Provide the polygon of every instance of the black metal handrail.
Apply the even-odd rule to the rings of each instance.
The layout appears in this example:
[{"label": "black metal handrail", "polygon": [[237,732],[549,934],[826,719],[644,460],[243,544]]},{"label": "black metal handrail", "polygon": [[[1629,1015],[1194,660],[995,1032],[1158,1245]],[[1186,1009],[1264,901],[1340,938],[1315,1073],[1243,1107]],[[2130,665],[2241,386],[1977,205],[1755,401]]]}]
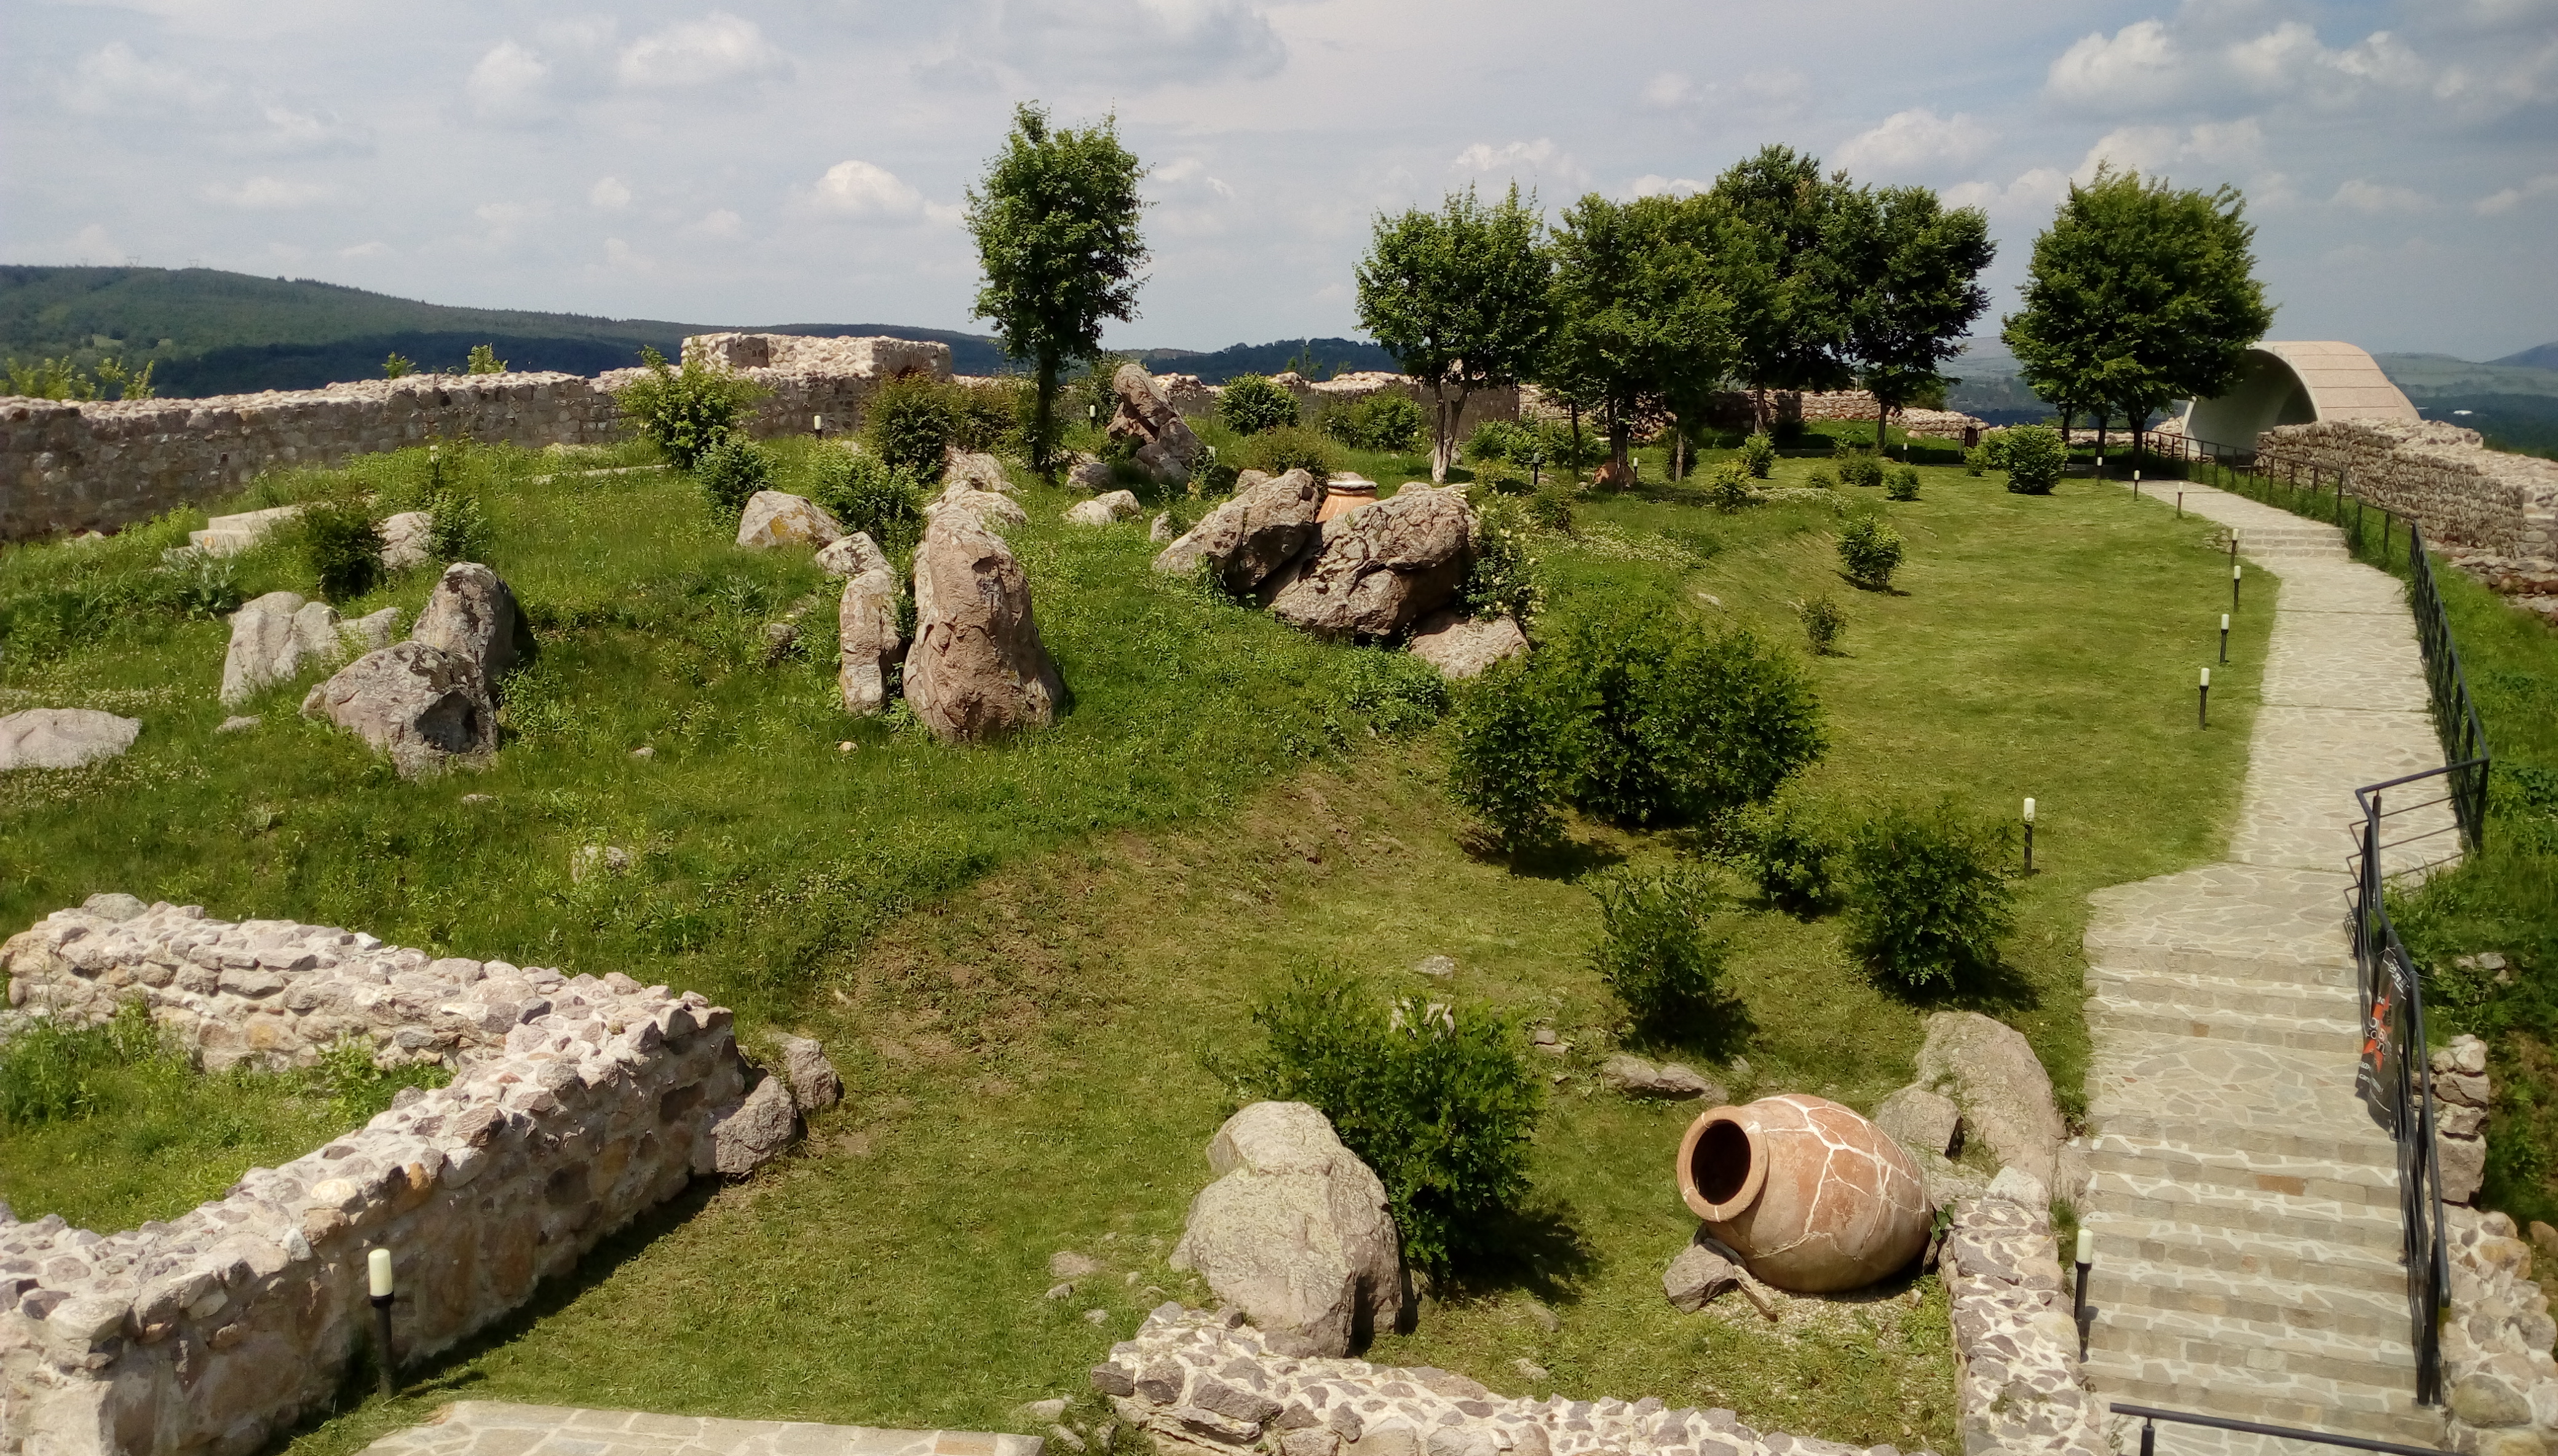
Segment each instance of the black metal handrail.
[{"label": "black metal handrail", "polygon": [[2140,1456],[2155,1456],[2155,1423],[2161,1420],[2236,1432],[2311,1442],[2397,1456],[2451,1456],[2440,1449],[2342,1434],[2322,1432],[2193,1412],[2175,1411],[2131,1403],[2113,1402],[2107,1407],[2111,1413],[2143,1419]]},{"label": "black metal handrail", "polygon": [[2411,603],[2428,680],[2429,698],[2446,759],[2454,774],[2453,804],[2465,842],[2474,852],[2483,845],[2488,783],[2489,753],[2482,722],[2470,693],[2450,626],[2423,544],[2421,527],[2411,519],[2409,562]]}]

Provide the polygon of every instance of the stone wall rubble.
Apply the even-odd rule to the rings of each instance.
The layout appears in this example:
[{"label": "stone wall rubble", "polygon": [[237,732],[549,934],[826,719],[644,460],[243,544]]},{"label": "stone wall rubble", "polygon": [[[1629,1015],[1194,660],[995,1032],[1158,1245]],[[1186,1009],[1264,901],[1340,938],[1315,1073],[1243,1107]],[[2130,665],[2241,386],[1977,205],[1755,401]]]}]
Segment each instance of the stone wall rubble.
[{"label": "stone wall rubble", "polygon": [[2446,1238],[2451,1269],[2450,1309],[2440,1337],[2449,1420],[2447,1446],[2470,1456],[2538,1456],[2558,1446],[2558,1365],[2551,1357],[2558,1330],[2540,1285],[2532,1279],[2533,1251],[2506,1215],[2446,1208]]},{"label": "stone wall rubble", "polygon": [[1659,1399],[1576,1401],[1557,1395],[1541,1400],[1497,1396],[1473,1380],[1434,1369],[1393,1369],[1350,1360],[1280,1356],[1239,1314],[1205,1313],[1168,1303],[1157,1308],[1131,1341],[1119,1343],[1090,1377],[1125,1421],[1149,1433],[1164,1456],[1230,1456],[1251,1450],[1279,1456],[1900,1456],[1893,1446],[1862,1448],[1751,1428],[1726,1409],[1667,1409]]},{"label": "stone wall rubble", "polygon": [[2348,419],[2273,428],[2256,437],[2256,470],[2278,478],[2333,484],[2342,471],[2347,494],[2418,521],[2435,547],[2486,552],[2526,562],[2558,563],[2558,463],[2488,450],[2477,431],[2430,420],[2413,425]]},{"label": "stone wall rubble", "polygon": [[599,978],[388,946],[367,936],[277,921],[222,924],[192,908],[101,895],[79,910],[59,912],[3,946],[13,1008],[85,1020],[132,996],[213,1065],[303,1062],[341,1036],[375,1045],[379,1062],[443,1059],[457,1069],[447,1088],[403,1091],[385,1114],[277,1169],[252,1169],[224,1196],[175,1220],[113,1235],[70,1228],[58,1217],[0,1225],[0,1451],[24,1456],[243,1456],[330,1398],[370,1340],[365,1257],[372,1246],[390,1249],[399,1285],[394,1349],[403,1362],[446,1348],[511,1310],[608,1235],[734,1156],[733,1123],[769,1148],[776,1078],[748,1092],[727,1009],[615,973]]},{"label": "stone wall rubble", "polygon": [[[1404,393],[1423,407],[1426,432],[1434,404],[1430,388],[1407,375],[1377,371],[1345,372],[1325,380],[1310,380],[1291,370],[1269,377],[1298,401],[1301,423],[1311,426],[1323,412],[1388,391]],[[1469,392],[1456,428],[1460,439],[1484,422],[1519,418],[1523,391],[1514,385]],[[1184,417],[1195,418],[1213,415],[1224,386],[1206,383],[1194,375],[1173,373],[1154,375],[1157,386]]]},{"label": "stone wall rubble", "polygon": [[1956,1203],[1937,1257],[1949,1296],[1956,1357],[1958,1417],[1966,1450],[2059,1456],[2108,1456],[2100,1403],[2086,1385],[2079,1360],[2072,1297],[2058,1258],[2048,1207],[2033,1207],[1994,1195]]}]

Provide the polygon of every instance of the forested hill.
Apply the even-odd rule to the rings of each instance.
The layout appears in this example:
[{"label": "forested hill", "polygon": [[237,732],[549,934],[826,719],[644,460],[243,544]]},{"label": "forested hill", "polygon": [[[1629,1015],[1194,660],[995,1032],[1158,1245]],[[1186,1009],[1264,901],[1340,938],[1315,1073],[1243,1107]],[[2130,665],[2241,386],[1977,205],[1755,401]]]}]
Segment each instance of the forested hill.
[{"label": "forested hill", "polygon": [[442,306],[311,280],[269,278],[211,269],[0,265],[0,359],[71,358],[86,365],[108,357],[157,362],[154,383],[168,397],[192,397],[274,388],[308,388],[339,380],[378,377],[386,355],[401,354],[426,370],[460,365],[473,346],[488,344],[514,368],[592,373],[636,364],[644,345],[672,355],[685,335],[740,328],[812,335],[888,335],[948,343],[959,372],[994,373],[1004,362],[1001,352],[987,336],[887,324],[702,324]]}]

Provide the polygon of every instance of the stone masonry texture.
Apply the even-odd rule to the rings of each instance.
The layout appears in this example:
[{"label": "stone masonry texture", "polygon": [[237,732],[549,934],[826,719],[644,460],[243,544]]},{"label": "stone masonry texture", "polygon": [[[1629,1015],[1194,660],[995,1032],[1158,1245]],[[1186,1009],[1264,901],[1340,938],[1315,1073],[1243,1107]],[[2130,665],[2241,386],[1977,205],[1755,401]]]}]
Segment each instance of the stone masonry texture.
[{"label": "stone masonry texture", "polygon": [[2434,421],[2411,425],[2370,421],[2339,420],[2279,427],[2257,437],[2256,470],[2276,478],[2332,485],[2343,472],[2347,494],[2420,522],[2432,544],[2445,548],[2467,548],[2542,562],[2558,562],[2558,463],[2487,449],[2476,431]]},{"label": "stone masonry texture", "polygon": [[223,1197],[172,1221],[112,1235],[71,1228],[58,1217],[0,1225],[0,1451],[20,1456],[244,1456],[330,1397],[371,1338],[365,1262],[373,1246],[391,1250],[398,1282],[394,1345],[402,1362],[446,1348],[511,1310],[605,1237],[707,1171],[719,1121],[744,1091],[729,1013],[694,993],[496,961],[438,958],[345,931],[262,920],[226,925],[191,908],[98,896],[97,908],[58,912],[1,946],[13,1007],[85,1021],[132,997],[212,1064],[304,1061],[342,1037],[374,1046],[377,1061],[443,1059],[456,1070],[447,1088],[403,1091],[386,1113],[278,1169],[252,1169]]},{"label": "stone masonry texture", "polygon": [[440,1409],[431,1420],[386,1436],[364,1449],[367,1456],[1042,1456],[1042,1438],[1008,1433],[906,1430],[546,1406],[490,1401],[460,1401]]}]

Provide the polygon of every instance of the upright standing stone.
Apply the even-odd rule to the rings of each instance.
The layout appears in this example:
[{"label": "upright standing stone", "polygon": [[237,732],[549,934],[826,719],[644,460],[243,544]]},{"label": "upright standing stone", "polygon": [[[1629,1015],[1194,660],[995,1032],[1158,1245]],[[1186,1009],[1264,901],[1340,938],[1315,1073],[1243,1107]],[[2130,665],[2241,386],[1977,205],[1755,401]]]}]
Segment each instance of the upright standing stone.
[{"label": "upright standing stone", "polygon": [[1164,484],[1177,484],[1188,480],[1204,447],[1150,374],[1140,365],[1133,363],[1121,366],[1112,379],[1117,406],[1107,430],[1112,437],[1134,444],[1134,460]]},{"label": "upright standing stone", "polygon": [[1052,722],[1064,687],[1038,634],[1026,575],[1008,548],[971,510],[951,510],[934,514],[914,562],[918,637],[908,653],[904,680],[906,698],[920,720],[944,742],[974,742]]},{"label": "upright standing stone", "polygon": [[463,562],[448,566],[430,596],[411,637],[412,641],[438,648],[469,663],[489,683],[514,665],[517,612],[510,589],[489,566]]},{"label": "upright standing stone", "polygon": [[905,656],[907,647],[899,632],[899,585],[888,559],[866,532],[855,532],[826,549],[841,554],[849,571],[839,604],[839,689],[844,709],[855,716],[883,712],[888,701],[886,671]]}]

